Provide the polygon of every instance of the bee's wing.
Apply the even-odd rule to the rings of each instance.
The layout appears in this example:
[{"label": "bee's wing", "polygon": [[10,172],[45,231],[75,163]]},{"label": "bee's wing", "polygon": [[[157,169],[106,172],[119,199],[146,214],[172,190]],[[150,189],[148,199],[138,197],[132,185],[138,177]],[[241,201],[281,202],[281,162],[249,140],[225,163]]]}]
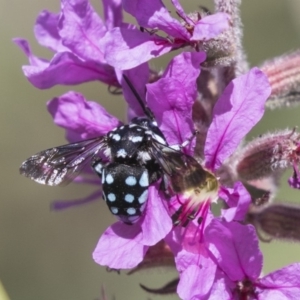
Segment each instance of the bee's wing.
[{"label": "bee's wing", "polygon": [[90,158],[97,154],[100,149],[106,146],[105,138],[101,136],[96,138],[51,148],[40,152],[32,156],[22,163],[20,169],[20,173],[39,183],[54,186],[68,183],[74,179],[82,169],[90,160]]},{"label": "bee's wing", "polygon": [[164,145],[160,143],[155,140],[152,140],[152,146],[150,151],[152,155],[163,170],[169,177],[176,173],[181,172],[190,168],[194,168],[203,169],[201,165],[192,157],[178,150],[176,150],[168,146]]}]

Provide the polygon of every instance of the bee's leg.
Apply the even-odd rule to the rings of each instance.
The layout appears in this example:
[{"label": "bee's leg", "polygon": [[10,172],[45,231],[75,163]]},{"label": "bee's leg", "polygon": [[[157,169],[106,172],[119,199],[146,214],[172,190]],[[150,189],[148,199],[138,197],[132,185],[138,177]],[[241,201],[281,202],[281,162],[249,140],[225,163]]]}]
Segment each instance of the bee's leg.
[{"label": "bee's leg", "polygon": [[196,130],[194,130],[193,134],[187,139],[182,143],[178,145],[179,144],[173,145],[170,146],[170,147],[175,150],[181,150],[185,147],[190,144],[192,140],[193,140],[198,133],[198,131]]},{"label": "bee's leg", "polygon": [[162,180],[161,180],[159,189],[164,192],[165,195],[167,199],[170,199],[173,195],[173,194],[170,189],[170,185],[168,177],[165,174],[162,176]]},{"label": "bee's leg", "polygon": [[94,170],[97,175],[101,178],[102,177],[103,169],[106,165],[107,167],[107,163],[106,163],[99,157],[93,157],[91,164],[92,169]]}]

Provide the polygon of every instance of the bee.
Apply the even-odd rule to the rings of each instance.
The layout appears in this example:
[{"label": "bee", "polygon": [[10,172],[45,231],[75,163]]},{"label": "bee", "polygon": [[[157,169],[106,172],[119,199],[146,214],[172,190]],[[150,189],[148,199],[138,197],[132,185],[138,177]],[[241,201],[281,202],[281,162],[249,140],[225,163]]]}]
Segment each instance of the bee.
[{"label": "bee", "polygon": [[106,202],[111,213],[125,223],[130,224],[136,223],[143,214],[147,203],[149,186],[163,177],[166,185],[174,194],[181,194],[200,191],[206,183],[210,173],[202,168],[200,164],[192,157],[179,150],[169,146],[163,134],[159,128],[152,112],[145,104],[127,77],[123,75],[125,81],[132,91],[143,110],[145,116],[133,118],[129,124],[116,127],[105,135],[94,138],[52,148],[40,152],[32,156],[23,162],[20,168],[21,174],[41,184],[56,186],[68,183],[74,179],[88,163],[95,172],[101,179],[103,198]]}]

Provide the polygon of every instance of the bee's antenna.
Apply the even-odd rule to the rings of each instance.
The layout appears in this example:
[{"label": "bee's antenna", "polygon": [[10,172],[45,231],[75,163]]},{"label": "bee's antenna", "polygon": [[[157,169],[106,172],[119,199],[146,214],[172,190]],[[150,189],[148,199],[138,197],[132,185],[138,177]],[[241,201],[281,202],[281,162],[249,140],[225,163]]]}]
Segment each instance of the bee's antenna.
[{"label": "bee's antenna", "polygon": [[153,120],[154,118],[152,111],[148,108],[132,84],[127,76],[123,74],[123,77],[130,89],[135,96],[141,107],[145,115],[149,117],[149,118]]}]

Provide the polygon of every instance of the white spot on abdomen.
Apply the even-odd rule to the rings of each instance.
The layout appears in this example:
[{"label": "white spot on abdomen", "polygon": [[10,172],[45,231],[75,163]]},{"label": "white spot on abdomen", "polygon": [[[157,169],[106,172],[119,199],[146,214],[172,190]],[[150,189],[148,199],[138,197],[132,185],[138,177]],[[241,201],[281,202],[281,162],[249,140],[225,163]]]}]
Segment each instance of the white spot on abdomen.
[{"label": "white spot on abdomen", "polygon": [[112,184],[114,181],[113,176],[111,174],[107,174],[106,179],[107,184]]},{"label": "white spot on abdomen", "polygon": [[114,214],[118,214],[118,210],[119,211],[117,207],[110,207],[111,212]]},{"label": "white spot on abdomen", "polygon": [[134,201],[134,196],[131,194],[126,194],[124,198],[126,202],[131,203]]},{"label": "white spot on abdomen", "polygon": [[137,182],[136,178],[133,176],[128,176],[125,181],[126,184],[130,186],[132,186],[136,184]]},{"label": "white spot on abdomen", "polygon": [[110,202],[114,202],[116,199],[116,198],[115,194],[111,193],[110,192],[107,196],[107,198]]},{"label": "white spot on abdomen", "polygon": [[136,213],[136,209],[132,207],[133,208],[128,208],[127,211],[128,215],[134,215]]},{"label": "white spot on abdomen", "polygon": [[139,181],[140,186],[144,187],[148,187],[149,186],[149,182],[148,173],[147,171],[144,171]]},{"label": "white spot on abdomen", "polygon": [[145,190],[142,194],[138,199],[138,202],[141,204],[145,203],[148,197],[148,190]]}]

